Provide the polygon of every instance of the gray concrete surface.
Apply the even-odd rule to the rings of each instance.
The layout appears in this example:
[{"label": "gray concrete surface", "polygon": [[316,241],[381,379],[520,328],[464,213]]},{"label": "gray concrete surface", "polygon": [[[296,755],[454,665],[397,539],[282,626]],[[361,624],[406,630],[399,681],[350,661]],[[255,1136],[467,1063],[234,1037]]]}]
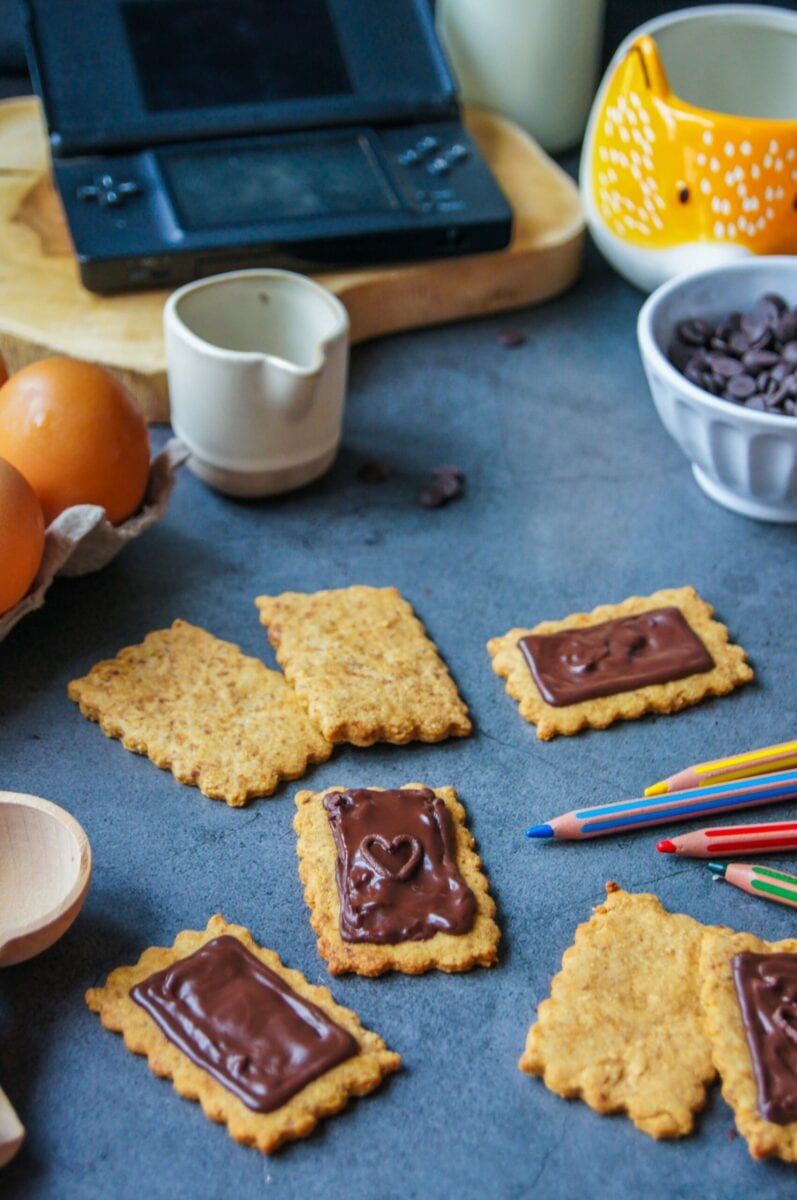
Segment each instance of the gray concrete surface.
[{"label": "gray concrete surface", "polygon": [[[0,647],[0,788],[38,793],[68,807],[83,824],[93,844],[96,872],[83,914],[63,941],[36,961],[0,972],[0,1078],[29,1131],[26,1148],[0,1178],[0,1193],[9,1200],[217,1200],[237,1198],[392,1200],[667,1197],[794,1196],[790,1168],[752,1163],[716,1088],[692,1138],[656,1145],[621,1116],[601,1119],[580,1102],[565,1102],[516,1070],[526,1031],[574,932],[613,878],[630,890],[653,890],[669,908],[778,939],[794,932],[794,913],[710,881],[705,865],[656,856],[656,830],[582,845],[531,845],[524,827],[586,801],[619,799],[691,761],[793,737],[796,718],[795,529],[756,524],[719,508],[702,494],[653,410],[636,349],[634,328],[641,297],[591,254],[584,278],[568,295],[528,312],[394,337],[354,350],[344,445],[333,470],[317,485],[278,500],[241,504],[212,493],[183,470],[166,519],[95,577],[56,582],[42,611],[26,619]],[[414,779],[457,786],[497,897],[503,939],[499,967],[466,975],[335,979],[332,992],[404,1056],[404,1069],[383,1088],[269,1160],[236,1145],[104,1030],[83,1004],[83,991],[151,944],[168,944],[179,929],[201,927],[216,910],[244,925],[314,982],[326,982],[296,874],[292,784],[240,811],[209,800],[107,738],[66,697],[67,681],[179,615],[274,663],[251,599],[258,593],[339,587],[354,583],[395,584],[414,605],[451,667],[476,721],[474,737],[435,746],[340,748],[300,786],[398,785]],[[491,670],[484,642],[513,626],[688,582],[696,586],[748,651],[758,677],[752,686],[673,717],[651,718],[546,744],[538,742]],[[413,493],[431,465],[456,462],[468,473],[466,496],[439,511],[416,508]],[[389,464],[392,477],[380,487],[357,482],[356,467],[369,458]],[[525,345],[506,350],[495,339],[508,326],[525,333]],[[760,816],[797,814],[790,804]]]}]

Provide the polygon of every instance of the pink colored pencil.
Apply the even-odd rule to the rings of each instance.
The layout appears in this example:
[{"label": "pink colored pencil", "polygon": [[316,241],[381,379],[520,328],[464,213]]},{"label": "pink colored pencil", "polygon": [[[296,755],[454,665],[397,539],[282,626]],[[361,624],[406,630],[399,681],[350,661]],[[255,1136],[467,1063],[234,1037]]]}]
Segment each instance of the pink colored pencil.
[{"label": "pink colored pencil", "polygon": [[792,850],[797,850],[797,821],[705,828],[670,839],[658,841],[657,848],[660,852],[700,858],[732,857],[749,853],[757,855]]}]

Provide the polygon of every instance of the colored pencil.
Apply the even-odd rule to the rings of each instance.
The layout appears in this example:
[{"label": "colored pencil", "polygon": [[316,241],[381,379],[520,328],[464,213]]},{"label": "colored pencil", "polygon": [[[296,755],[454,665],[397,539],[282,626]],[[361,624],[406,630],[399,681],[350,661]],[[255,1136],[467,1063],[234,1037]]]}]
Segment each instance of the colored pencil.
[{"label": "colored pencil", "polygon": [[704,817],[716,813],[797,798],[797,769],[746,780],[682,791],[671,796],[632,799],[597,807],[573,811],[527,830],[527,836],[532,838],[585,839],[613,833],[630,832],[637,828],[694,817]]},{"label": "colored pencil", "polygon": [[708,865],[715,877],[720,878],[749,894],[797,908],[797,876],[746,863],[733,863],[727,864],[710,862]]},{"label": "colored pencil", "polygon": [[728,857],[750,853],[757,855],[797,849],[797,821],[706,828],[657,842],[659,852],[699,858]]},{"label": "colored pencil", "polygon": [[694,765],[646,788],[645,797],[670,793],[681,790],[722,783],[797,767],[797,740]]}]

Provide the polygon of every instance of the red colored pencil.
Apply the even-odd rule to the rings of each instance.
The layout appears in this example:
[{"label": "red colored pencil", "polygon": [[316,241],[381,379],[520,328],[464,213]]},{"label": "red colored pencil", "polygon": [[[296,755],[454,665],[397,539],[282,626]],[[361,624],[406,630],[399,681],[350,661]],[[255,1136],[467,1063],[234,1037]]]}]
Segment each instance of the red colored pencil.
[{"label": "red colored pencil", "polygon": [[757,855],[793,850],[797,850],[797,821],[705,828],[670,839],[659,841],[656,847],[660,852],[699,858],[724,858],[750,853]]}]

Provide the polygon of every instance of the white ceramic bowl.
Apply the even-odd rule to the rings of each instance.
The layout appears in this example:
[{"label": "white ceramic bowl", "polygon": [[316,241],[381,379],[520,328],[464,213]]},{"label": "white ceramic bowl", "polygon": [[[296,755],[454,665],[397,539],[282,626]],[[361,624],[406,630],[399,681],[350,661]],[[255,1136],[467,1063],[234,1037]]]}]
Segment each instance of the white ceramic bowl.
[{"label": "white ceramic bowl", "polygon": [[749,311],[760,296],[769,292],[779,293],[792,306],[797,305],[797,256],[773,256],[748,259],[678,277],[660,286],[645,302],[639,314],[637,332],[641,355],[655,405],[665,427],[690,460],[697,484],[713,499],[736,512],[752,518],[783,523],[797,523],[797,417],[758,412],[714,396],[688,381],[666,358],[676,324],[690,316],[718,320],[733,311]]}]

